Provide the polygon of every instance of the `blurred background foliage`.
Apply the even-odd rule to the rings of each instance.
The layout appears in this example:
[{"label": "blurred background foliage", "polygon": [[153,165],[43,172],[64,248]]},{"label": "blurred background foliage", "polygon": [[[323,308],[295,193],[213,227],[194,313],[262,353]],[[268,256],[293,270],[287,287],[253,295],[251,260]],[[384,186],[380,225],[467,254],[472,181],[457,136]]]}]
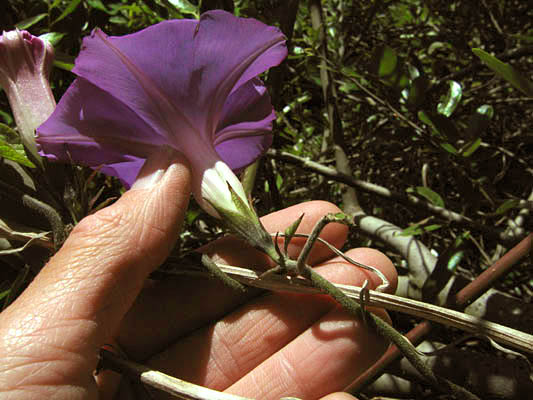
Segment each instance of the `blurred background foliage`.
[{"label": "blurred background foliage", "polygon": [[[25,29],[36,35],[45,35],[54,44],[57,56],[51,82],[57,101],[74,78],[69,71],[80,48],[82,38],[98,26],[110,35],[124,35],[169,18],[197,18],[203,10],[222,7],[240,16],[251,17],[279,26],[289,38],[289,57],[282,66],[265,75],[277,113],[273,151],[260,162],[253,196],[260,215],[306,200],[324,199],[345,207],[344,189],[337,181],[279,158],[281,152],[336,168],[336,145],[343,148],[353,177],[404,195],[410,194],[432,204],[452,210],[468,218],[466,224],[449,221],[427,211],[368,191],[358,192],[359,209],[405,229],[403,235],[415,235],[438,255],[460,243],[460,267],[455,272],[475,277],[517,240],[502,240],[500,234],[513,225],[519,237],[532,229],[530,213],[533,196],[533,95],[530,84],[533,71],[533,8],[528,0],[388,0],[321,0],[323,36],[312,24],[311,5],[318,1],[294,0],[203,0],[202,4],[192,0],[6,0],[0,18],[2,30]],[[48,176],[39,176],[35,169],[22,167],[34,181],[34,195],[57,209],[67,224],[74,224],[85,215],[112,202],[124,191],[118,182],[79,166],[48,165]],[[7,305],[51,255],[46,246],[32,246],[21,252],[0,256],[0,301]],[[178,250],[184,251],[195,248],[220,234],[215,221],[192,205]],[[13,200],[2,187],[2,217],[38,231],[51,229],[46,219]],[[532,269],[521,268],[499,283],[501,288],[530,302],[533,293]],[[386,252],[402,270],[402,259],[386,245],[353,230],[347,247],[374,246]],[[0,121],[3,127],[16,129],[5,94],[0,94]],[[327,70],[332,90],[324,96],[321,65]],[[0,180],[23,187],[4,167]],[[329,124],[328,104],[335,104],[334,124]],[[332,141],[331,130],[336,125],[341,139]]]}]

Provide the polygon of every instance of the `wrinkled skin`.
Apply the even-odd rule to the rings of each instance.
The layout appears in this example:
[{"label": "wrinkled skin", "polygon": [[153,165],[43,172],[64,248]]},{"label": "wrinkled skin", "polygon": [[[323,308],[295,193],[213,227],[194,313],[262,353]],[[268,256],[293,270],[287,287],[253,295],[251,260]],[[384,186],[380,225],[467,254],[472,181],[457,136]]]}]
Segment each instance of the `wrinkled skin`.
[{"label": "wrinkled skin", "polygon": [[[116,203],[86,218],[78,224],[62,248],[49,262],[23,294],[0,315],[0,398],[5,399],[113,399],[149,398],[148,391],[156,398],[167,398],[163,394],[120,379],[118,375],[109,371],[93,376],[99,348],[105,344],[115,344],[132,359],[165,371],[170,374],[211,388],[258,399],[278,399],[284,395],[310,399],[325,397],[329,400],[341,400],[353,397],[339,392],[374,362],[386,348],[384,341],[366,329],[362,322],[354,320],[324,296],[307,296],[284,293],[261,293],[253,291],[245,295],[232,292],[215,281],[187,277],[161,282],[147,281],[147,276],[165,260],[179,235],[190,192],[190,170],[184,159],[179,159],[161,171],[149,161],[141,172],[143,178]],[[332,257],[325,247],[316,246],[311,253],[310,262],[319,272],[333,281],[356,285],[369,278],[372,287],[379,285],[379,277]],[[282,231],[304,211],[305,216],[299,231],[307,233],[321,216],[339,209],[327,202],[308,202],[265,216],[262,221],[271,232]],[[225,238],[208,246],[205,251],[233,265],[269,266],[266,258],[233,238]],[[381,268],[395,290],[396,272],[386,256],[372,249],[361,248],[348,251],[355,260]],[[347,236],[346,226],[329,224],[321,236],[339,248]],[[297,240],[289,247],[291,255],[296,256],[303,242]],[[381,316],[386,317],[385,311],[376,310]]]}]

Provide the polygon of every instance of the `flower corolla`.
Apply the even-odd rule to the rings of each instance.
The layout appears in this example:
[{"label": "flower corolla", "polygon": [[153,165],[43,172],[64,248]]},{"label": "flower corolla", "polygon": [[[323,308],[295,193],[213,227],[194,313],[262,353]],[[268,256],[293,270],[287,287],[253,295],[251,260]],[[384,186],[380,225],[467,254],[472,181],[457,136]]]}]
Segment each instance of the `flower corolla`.
[{"label": "flower corolla", "polygon": [[191,164],[193,176],[193,192],[200,206],[216,217],[243,211],[235,203],[236,196],[244,203],[248,204],[242,185],[231,171],[241,169],[256,160],[272,144],[271,123],[275,117],[268,93],[258,75],[281,62],[287,54],[284,35],[278,30],[253,19],[238,18],[224,11],[216,10],[202,14],[200,20],[174,20],[161,22],[136,33],[119,37],[110,37],[97,29],[85,39],[73,71],[78,76],[61,99],[52,116],[38,128],[38,142],[42,154],[53,159],[78,162],[119,178],[127,187],[132,184],[145,160],[166,145],[184,154]]}]

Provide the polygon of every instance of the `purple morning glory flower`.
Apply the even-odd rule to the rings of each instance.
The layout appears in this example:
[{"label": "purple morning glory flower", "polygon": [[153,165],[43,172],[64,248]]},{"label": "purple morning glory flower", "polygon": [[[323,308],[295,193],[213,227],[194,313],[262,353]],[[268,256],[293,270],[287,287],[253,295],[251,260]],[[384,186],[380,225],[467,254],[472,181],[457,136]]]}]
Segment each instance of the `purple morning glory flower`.
[{"label": "purple morning glory flower", "polygon": [[271,144],[271,122],[275,118],[268,94],[258,75],[281,62],[287,54],[284,35],[278,30],[253,19],[238,18],[229,13],[217,10],[203,14],[199,20],[175,20],[162,22],[133,34],[112,38],[97,29],[85,39],[73,71],[78,77],[61,99],[51,117],[38,128],[38,142],[42,154],[53,159],[79,162],[120,178],[127,187],[132,184],[146,158],[165,145],[183,153],[190,161],[193,172],[193,188],[195,196],[205,210],[220,217],[219,208],[236,209],[231,197],[234,193],[247,202],[242,186],[231,171],[245,167],[259,157]]}]

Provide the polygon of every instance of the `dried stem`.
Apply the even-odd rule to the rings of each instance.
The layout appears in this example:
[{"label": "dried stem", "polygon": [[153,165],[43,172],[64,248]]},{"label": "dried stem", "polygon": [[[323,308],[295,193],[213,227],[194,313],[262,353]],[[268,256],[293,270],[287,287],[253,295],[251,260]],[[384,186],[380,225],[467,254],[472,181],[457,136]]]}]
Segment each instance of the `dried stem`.
[{"label": "dried stem", "polygon": [[[488,321],[454,310],[377,291],[370,290],[366,305],[404,313],[410,315],[426,319],[463,330],[463,331],[483,335],[505,345],[524,352],[533,353],[533,335],[529,334]],[[286,291],[305,294],[318,294],[322,292],[313,286],[305,279],[272,274],[262,275],[250,269],[217,263],[218,268],[233,279],[250,286],[275,291]],[[358,301],[361,295],[361,287],[337,284],[335,286],[351,299]],[[195,269],[182,268],[175,274],[184,274],[205,275]]]},{"label": "dried stem", "polygon": [[118,372],[135,379],[147,385],[161,390],[175,397],[188,400],[250,400],[250,399],[213,390],[181,380],[144,366],[122,358],[105,349],[101,349],[100,354],[100,359],[99,370],[106,369],[112,370]]}]

